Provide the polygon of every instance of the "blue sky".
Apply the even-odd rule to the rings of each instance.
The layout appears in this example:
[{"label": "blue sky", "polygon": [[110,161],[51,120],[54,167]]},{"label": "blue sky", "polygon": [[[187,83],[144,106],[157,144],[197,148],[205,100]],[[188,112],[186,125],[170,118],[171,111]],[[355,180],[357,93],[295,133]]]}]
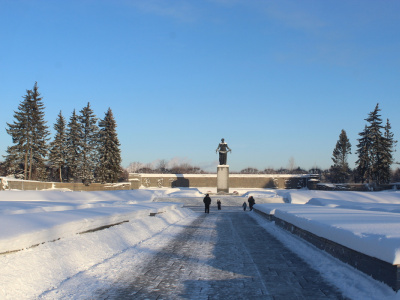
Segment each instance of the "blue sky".
[{"label": "blue sky", "polygon": [[[297,166],[308,169],[312,167],[329,168],[333,150],[343,128],[353,146],[349,161],[353,168],[358,134],[363,129],[368,114],[379,102],[383,119],[389,118],[396,139],[400,139],[400,1],[308,1],[214,0],[192,1],[77,0],[63,1],[37,0],[0,0],[0,155],[5,155],[5,149],[13,143],[5,130],[26,91],[37,81],[46,109],[46,119],[51,130],[60,110],[68,120],[73,110],[79,111],[90,102],[95,114],[101,119],[110,106],[117,122],[124,167],[135,161],[147,163],[160,159],[186,161],[215,172],[218,158],[215,152],[220,139],[224,138],[233,151],[228,157],[229,168],[235,172],[250,166],[260,169],[287,167],[290,159],[294,159]],[[394,157],[400,162],[399,150]]]}]

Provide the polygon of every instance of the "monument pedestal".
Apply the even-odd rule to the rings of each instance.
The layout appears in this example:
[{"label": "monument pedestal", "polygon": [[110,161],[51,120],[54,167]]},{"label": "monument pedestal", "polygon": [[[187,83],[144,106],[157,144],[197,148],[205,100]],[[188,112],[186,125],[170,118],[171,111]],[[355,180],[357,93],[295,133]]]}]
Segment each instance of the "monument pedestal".
[{"label": "monument pedestal", "polygon": [[229,165],[218,165],[217,170],[217,193],[220,192],[230,193],[229,192]]}]

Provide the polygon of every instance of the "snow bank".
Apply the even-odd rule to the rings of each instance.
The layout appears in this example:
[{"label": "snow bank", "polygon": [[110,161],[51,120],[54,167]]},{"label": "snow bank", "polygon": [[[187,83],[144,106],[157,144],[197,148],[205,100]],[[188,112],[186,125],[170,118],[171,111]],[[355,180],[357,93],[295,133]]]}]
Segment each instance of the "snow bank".
[{"label": "snow bank", "polygon": [[374,257],[392,264],[400,264],[400,214],[396,214],[387,212],[377,212],[349,209],[345,209],[307,205],[302,205],[284,204],[279,206],[272,204],[259,204],[255,208],[270,214],[274,214],[276,217],[312,233],[325,238],[362,253]]},{"label": "snow bank", "polygon": [[[133,218],[130,222],[99,231],[80,235],[72,235],[52,243],[46,243],[37,247],[7,255],[0,255],[0,299],[38,299],[45,292],[56,288],[61,282],[93,267],[121,253],[145,240],[150,238],[157,234],[161,233],[164,229],[193,214],[190,210],[178,207],[152,217],[145,216]],[[70,294],[71,299],[75,298]]]},{"label": "snow bank", "polygon": [[176,204],[166,203],[152,203],[153,198],[165,195],[165,191],[134,190],[133,191],[73,192],[47,191],[0,191],[0,253],[18,250],[31,247],[31,246],[55,240],[100,227],[131,220],[143,218],[151,213],[156,213],[177,208]]},{"label": "snow bank", "polygon": [[322,201],[328,200],[330,201],[335,200],[340,202],[343,201],[350,201],[354,203],[361,203],[392,204],[400,204],[400,191],[365,192],[341,191],[324,191],[302,190],[292,191],[294,190],[277,190],[277,194],[286,196],[290,203],[297,204],[306,204],[312,199],[319,199]]}]

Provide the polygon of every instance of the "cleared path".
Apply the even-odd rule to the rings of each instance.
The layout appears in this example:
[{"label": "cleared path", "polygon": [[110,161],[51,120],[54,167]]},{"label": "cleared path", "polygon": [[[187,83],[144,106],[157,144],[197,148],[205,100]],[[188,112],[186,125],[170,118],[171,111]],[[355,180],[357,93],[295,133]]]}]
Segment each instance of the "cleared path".
[{"label": "cleared path", "polygon": [[[118,288],[100,292],[93,297],[97,299],[344,299],[336,289],[325,282],[319,274],[267,232],[250,216],[248,212],[244,212],[238,207],[231,207],[220,211],[212,210],[209,215],[202,213],[199,217],[168,245],[161,251],[154,255],[154,259],[144,265],[140,276],[134,275],[138,272],[124,273],[117,284]],[[203,207],[191,207],[195,211],[203,212]]]}]

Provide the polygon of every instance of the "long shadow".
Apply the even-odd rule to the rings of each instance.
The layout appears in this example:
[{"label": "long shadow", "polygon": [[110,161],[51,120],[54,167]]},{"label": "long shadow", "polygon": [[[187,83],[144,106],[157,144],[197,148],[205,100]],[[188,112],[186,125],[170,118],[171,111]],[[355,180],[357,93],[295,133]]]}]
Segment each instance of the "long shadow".
[{"label": "long shadow", "polygon": [[209,215],[201,215],[168,245],[155,255],[153,261],[144,266],[142,275],[131,279],[129,274],[125,274],[115,289],[95,295],[95,299],[344,299],[336,289],[324,281],[318,272],[312,269],[300,258],[272,236],[244,211],[230,212],[216,212]]}]

